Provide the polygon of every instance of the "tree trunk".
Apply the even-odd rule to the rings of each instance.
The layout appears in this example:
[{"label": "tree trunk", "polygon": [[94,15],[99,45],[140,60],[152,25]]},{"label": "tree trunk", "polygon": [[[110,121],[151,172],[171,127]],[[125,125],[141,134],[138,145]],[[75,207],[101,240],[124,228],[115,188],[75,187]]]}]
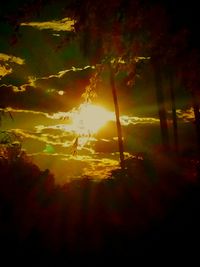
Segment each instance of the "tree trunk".
[{"label": "tree trunk", "polygon": [[161,138],[164,151],[167,152],[169,151],[169,135],[167,121],[167,116],[164,103],[163,89],[162,85],[162,81],[161,72],[159,66],[154,66],[155,78],[156,95],[157,97],[158,110],[160,122]]},{"label": "tree trunk", "polygon": [[122,130],[120,121],[119,108],[117,94],[116,88],[114,75],[113,70],[111,65],[109,65],[110,75],[110,82],[112,93],[114,105],[115,109],[116,123],[118,138],[118,142],[120,157],[120,165],[122,170],[126,169],[125,168],[124,159],[124,150],[122,134]]},{"label": "tree trunk", "polygon": [[179,147],[178,132],[178,126],[177,121],[176,106],[175,102],[174,87],[174,80],[173,73],[170,72],[169,75],[169,86],[171,102],[172,112],[173,129],[174,144],[174,148],[177,155],[179,151]]},{"label": "tree trunk", "polygon": [[195,95],[194,93],[192,96],[193,103],[193,107],[195,118],[195,123],[196,129],[197,139],[198,151],[198,155],[200,155],[200,113],[199,111],[200,105],[196,96]]}]

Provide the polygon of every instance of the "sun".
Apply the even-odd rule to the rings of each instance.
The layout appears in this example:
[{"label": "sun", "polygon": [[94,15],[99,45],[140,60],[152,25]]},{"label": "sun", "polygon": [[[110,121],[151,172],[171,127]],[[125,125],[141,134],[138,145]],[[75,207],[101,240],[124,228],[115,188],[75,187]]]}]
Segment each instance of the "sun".
[{"label": "sun", "polygon": [[104,108],[100,106],[89,103],[84,103],[80,105],[78,109],[73,112],[72,111],[71,117],[72,123],[72,127],[75,132],[80,135],[88,135],[96,133],[99,129],[105,125],[108,121],[113,120],[113,113],[108,111]]}]

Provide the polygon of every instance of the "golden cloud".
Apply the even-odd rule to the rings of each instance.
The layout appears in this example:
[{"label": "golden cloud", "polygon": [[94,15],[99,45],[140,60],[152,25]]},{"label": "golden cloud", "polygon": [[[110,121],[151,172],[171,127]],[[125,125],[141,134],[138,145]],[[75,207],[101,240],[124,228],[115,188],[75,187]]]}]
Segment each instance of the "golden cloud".
[{"label": "golden cloud", "polygon": [[65,140],[64,142],[62,141],[60,141],[60,136],[56,135],[56,136],[48,134],[39,134],[32,132],[31,133],[26,131],[22,129],[12,129],[12,133],[13,132],[22,138],[36,140],[42,142],[46,144],[55,145],[59,145],[66,148],[67,147],[71,147],[72,143],[72,141]]},{"label": "golden cloud", "polygon": [[90,176],[94,178],[98,178],[105,179],[109,176],[114,169],[119,169],[119,163],[118,159],[102,158],[100,159],[91,159],[90,161],[90,165],[87,167],[83,169],[83,175]]},{"label": "golden cloud", "polygon": [[29,75],[28,80],[29,85],[35,86],[37,81],[40,80],[47,80],[53,78],[62,78],[66,73],[71,72],[75,72],[85,70],[90,68],[92,69],[96,69],[94,68],[96,67],[92,66],[87,65],[87,66],[80,68],[82,67],[76,67],[72,66],[72,68],[65,70],[60,71],[56,74],[48,75],[50,76],[35,78],[37,77],[30,77]]},{"label": "golden cloud", "polygon": [[[17,109],[10,107],[6,107],[4,110],[4,112],[22,113],[37,115],[41,115],[46,117],[47,118],[55,120],[63,120],[68,118],[69,114],[69,112],[61,112],[53,113],[52,115],[48,113],[40,111],[31,110],[25,109]],[[36,126],[40,128],[40,124],[39,126]],[[43,129],[42,127],[41,125],[41,129]],[[1,111],[1,107],[0,109]]]},{"label": "golden cloud", "polygon": [[195,116],[194,115],[194,111],[192,107],[191,107],[186,110],[177,109],[176,111],[177,115],[178,118],[184,120],[182,121],[189,122],[194,121]]},{"label": "golden cloud", "polygon": [[8,88],[8,89],[12,88],[13,92],[16,92],[20,89],[18,87],[10,84],[6,85],[7,84],[2,84],[1,86],[0,84],[0,88],[3,87]]},{"label": "golden cloud", "polygon": [[0,61],[6,62],[20,64],[18,65],[23,65],[25,63],[24,59],[19,58],[21,57],[16,57],[12,55],[8,55],[3,53],[0,53]]},{"label": "golden cloud", "polygon": [[[73,114],[76,110],[75,108],[67,112],[59,112],[51,114],[45,112],[39,111],[20,109],[14,109],[10,107],[7,107],[4,111],[19,113],[28,113],[38,115],[42,115],[46,117],[47,118],[54,120],[71,120],[71,118]],[[122,125],[125,126],[137,124],[148,124],[159,123],[159,119],[155,118],[145,117],[139,117],[123,115],[119,117]],[[58,124],[60,125],[49,126],[47,127],[51,127],[53,129],[60,129],[65,131],[69,131],[69,132],[74,130],[72,126],[71,125],[63,124]],[[115,121],[115,116],[114,112],[110,112],[110,121],[116,122]],[[183,116],[178,110],[179,117]],[[190,115],[189,111],[187,112],[188,116]],[[191,115],[189,116],[192,116],[192,112]]]},{"label": "golden cloud", "polygon": [[25,63],[24,60],[19,57],[16,57],[12,55],[8,55],[3,53],[0,53],[0,79],[5,76],[12,73],[13,70],[12,69],[9,65],[11,63],[13,63],[21,65]]},{"label": "golden cloud", "polygon": [[42,115],[48,117],[48,113],[43,112],[39,111],[30,110],[20,109],[15,109],[11,107],[8,107],[4,109],[5,112],[9,112],[20,113],[26,113],[38,115]]},{"label": "golden cloud", "polygon": [[[28,76],[28,81],[27,83],[20,86],[19,85],[19,89],[14,92],[21,92],[26,91],[27,87],[29,86],[33,87],[37,87],[37,86],[41,87],[41,82],[45,82],[49,80],[50,82],[50,80],[55,78],[58,79],[62,78],[66,73],[71,72],[76,72],[86,70],[90,68],[93,69],[95,69],[95,66],[94,66],[86,65],[88,66],[80,67],[76,67],[72,66],[72,68],[60,71],[58,73],[49,75],[49,76],[38,77]],[[53,92],[55,91],[58,95],[62,96],[66,93],[62,90],[50,89],[47,90],[51,91],[50,90]]]},{"label": "golden cloud", "polygon": [[150,117],[143,117],[129,116],[123,115],[125,116],[121,116],[120,119],[121,123],[123,126],[127,126],[131,124],[140,124],[138,123],[143,124],[151,124],[158,123],[159,121],[159,119]]},{"label": "golden cloud", "polygon": [[[0,87],[7,87],[12,88],[12,91],[16,93],[20,93],[25,92],[28,88],[32,87],[33,88],[37,87],[41,87],[41,82],[45,82],[45,81],[49,82],[50,80],[55,78],[58,79],[62,78],[66,73],[71,72],[76,72],[86,70],[90,68],[93,69],[96,67],[87,65],[88,66],[80,67],[76,67],[72,66],[72,68],[60,71],[58,73],[47,76],[42,77],[38,77],[28,76],[28,82],[19,86],[8,85],[2,84],[4,85],[0,85]],[[0,62],[2,58],[3,64],[2,66],[0,63],[0,79],[5,76],[11,73],[12,73],[13,70],[6,61],[13,62],[20,64],[23,64],[24,61],[22,59],[4,54],[0,54]],[[48,89],[45,91],[53,92],[58,95],[62,96],[66,93],[62,90],[50,89]]]},{"label": "golden cloud", "polygon": [[0,79],[5,76],[11,73],[12,73],[12,68],[10,68],[10,67],[6,65],[1,65],[0,63]]},{"label": "golden cloud", "polygon": [[21,26],[28,26],[36,28],[40,30],[45,30],[49,29],[55,31],[74,31],[74,27],[75,21],[69,18],[64,18],[60,20],[47,21],[45,22],[27,22],[21,23]]}]

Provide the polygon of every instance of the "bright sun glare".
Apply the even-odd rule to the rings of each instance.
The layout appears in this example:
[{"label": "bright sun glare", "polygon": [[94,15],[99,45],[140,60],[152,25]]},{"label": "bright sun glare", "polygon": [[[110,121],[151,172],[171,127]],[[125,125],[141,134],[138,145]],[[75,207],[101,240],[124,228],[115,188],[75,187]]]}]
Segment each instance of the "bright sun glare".
[{"label": "bright sun glare", "polygon": [[100,106],[94,105],[90,103],[84,103],[80,105],[78,109],[73,112],[72,111],[71,117],[72,123],[72,127],[77,134],[82,135],[94,134],[95,133],[110,120],[113,120],[113,113],[108,111],[104,108]]}]

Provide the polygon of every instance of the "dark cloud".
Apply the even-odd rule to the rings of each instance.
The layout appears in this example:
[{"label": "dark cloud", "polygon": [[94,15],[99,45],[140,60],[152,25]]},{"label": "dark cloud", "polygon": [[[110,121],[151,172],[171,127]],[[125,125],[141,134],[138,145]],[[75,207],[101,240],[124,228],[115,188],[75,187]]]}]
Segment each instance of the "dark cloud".
[{"label": "dark cloud", "polygon": [[57,74],[39,78],[35,78],[32,82],[36,85],[35,86],[45,89],[49,89],[53,88],[53,89],[66,91],[71,90],[75,91],[76,90],[80,91],[84,91],[85,86],[88,84],[90,75],[91,75],[91,67],[85,68],[73,68],[68,70],[61,71]]},{"label": "dark cloud", "polygon": [[28,109],[33,109],[51,112],[61,111],[65,111],[73,107],[82,102],[81,96],[84,91],[86,86],[89,82],[89,78],[91,74],[91,69],[89,66],[85,68],[77,68],[73,67],[72,69],[61,71],[56,74],[51,75],[39,78],[29,77],[27,83],[18,86],[11,84],[4,84],[0,85],[0,107],[8,107]]},{"label": "dark cloud", "polygon": [[1,85],[0,88],[0,107],[4,108],[8,107],[19,108],[41,110],[58,110],[60,105],[59,96],[51,95],[46,94],[44,91],[39,88],[37,88],[27,85],[25,89],[26,90],[23,90],[16,92],[16,87],[12,85]]}]

